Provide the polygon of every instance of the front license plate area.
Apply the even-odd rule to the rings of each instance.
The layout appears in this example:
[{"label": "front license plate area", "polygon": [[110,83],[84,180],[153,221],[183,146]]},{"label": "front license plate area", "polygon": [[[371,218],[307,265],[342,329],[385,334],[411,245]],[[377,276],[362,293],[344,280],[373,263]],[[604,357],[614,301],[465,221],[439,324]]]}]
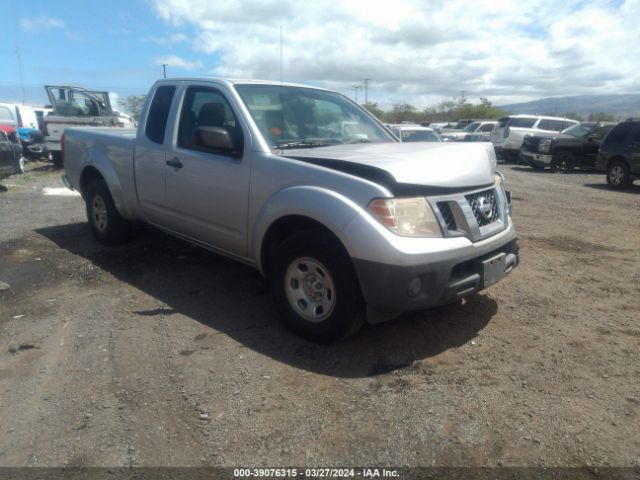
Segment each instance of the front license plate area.
[{"label": "front license plate area", "polygon": [[497,282],[505,276],[506,262],[506,253],[500,253],[490,258],[482,261],[481,260],[483,281],[483,287],[487,287]]}]

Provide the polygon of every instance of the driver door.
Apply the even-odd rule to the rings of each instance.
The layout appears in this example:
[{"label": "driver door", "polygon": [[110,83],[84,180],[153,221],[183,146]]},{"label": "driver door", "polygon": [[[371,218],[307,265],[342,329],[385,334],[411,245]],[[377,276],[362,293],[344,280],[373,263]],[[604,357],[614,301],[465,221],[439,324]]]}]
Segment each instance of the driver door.
[{"label": "driver door", "polygon": [[[246,256],[246,242],[251,150],[246,127],[240,122],[240,118],[223,92],[209,84],[188,86],[183,92],[183,98],[179,121],[176,125],[177,131],[167,156],[166,173],[166,204],[170,229],[235,255]],[[238,154],[208,149],[198,143],[196,132],[197,127],[218,127],[227,131],[237,150]]]}]

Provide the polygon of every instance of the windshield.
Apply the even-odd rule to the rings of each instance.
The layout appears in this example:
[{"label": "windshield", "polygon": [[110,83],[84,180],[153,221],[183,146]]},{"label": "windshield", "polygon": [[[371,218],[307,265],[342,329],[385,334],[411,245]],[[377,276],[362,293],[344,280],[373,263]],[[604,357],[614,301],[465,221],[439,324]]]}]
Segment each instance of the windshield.
[{"label": "windshield", "polygon": [[570,135],[576,137],[586,137],[593,131],[593,126],[589,125],[580,124],[569,127],[560,133]]},{"label": "windshield", "polygon": [[469,124],[462,130],[465,132],[473,132],[477,129],[480,124],[479,122],[473,122]]},{"label": "windshield", "polygon": [[437,142],[441,141],[440,137],[436,133],[432,131],[424,130],[402,130],[400,133],[403,142]]},{"label": "windshield", "polygon": [[392,142],[393,138],[384,128],[373,120],[360,108],[341,95],[331,92],[309,88],[274,85],[235,85],[236,90],[247,107],[266,141],[273,148],[307,148],[349,143]]}]

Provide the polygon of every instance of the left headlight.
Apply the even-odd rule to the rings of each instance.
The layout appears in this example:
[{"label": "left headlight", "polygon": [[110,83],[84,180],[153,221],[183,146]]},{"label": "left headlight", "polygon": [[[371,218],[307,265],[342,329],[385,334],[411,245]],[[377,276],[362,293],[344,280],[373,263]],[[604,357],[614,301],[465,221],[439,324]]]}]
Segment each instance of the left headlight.
[{"label": "left headlight", "polygon": [[377,220],[394,233],[401,236],[418,237],[442,237],[442,231],[438,221],[430,205],[424,197],[375,199],[368,205],[367,209]]},{"label": "left headlight", "polygon": [[538,149],[541,152],[549,152],[550,150],[551,143],[551,139],[543,139],[539,142]]}]

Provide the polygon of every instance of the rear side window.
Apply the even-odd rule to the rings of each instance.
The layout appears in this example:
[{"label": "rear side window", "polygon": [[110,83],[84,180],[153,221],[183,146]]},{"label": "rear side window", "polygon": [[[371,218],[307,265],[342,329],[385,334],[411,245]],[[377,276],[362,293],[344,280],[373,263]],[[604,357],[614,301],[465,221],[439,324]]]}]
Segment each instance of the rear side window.
[{"label": "rear side window", "polygon": [[543,130],[554,131],[560,131],[566,129],[565,124],[566,122],[555,120],[542,119],[539,123],[538,128]]},{"label": "rear side window", "polygon": [[12,116],[10,111],[8,108],[1,106],[0,107],[0,120],[13,120],[13,116]]},{"label": "rear side window", "polygon": [[535,118],[511,118],[509,122],[509,127],[532,128],[535,123],[537,119]]},{"label": "rear side window", "polygon": [[172,101],[176,88],[175,86],[159,86],[155,93],[149,109],[149,113],[146,122],[145,133],[147,137],[155,143],[162,144],[164,140],[168,116]]},{"label": "rear side window", "polygon": [[607,143],[621,143],[625,142],[627,138],[631,135],[633,131],[635,126],[632,122],[625,122],[617,125],[609,134],[606,139]]},{"label": "rear side window", "polygon": [[505,117],[498,120],[498,128],[505,128],[509,123],[509,117]]}]

